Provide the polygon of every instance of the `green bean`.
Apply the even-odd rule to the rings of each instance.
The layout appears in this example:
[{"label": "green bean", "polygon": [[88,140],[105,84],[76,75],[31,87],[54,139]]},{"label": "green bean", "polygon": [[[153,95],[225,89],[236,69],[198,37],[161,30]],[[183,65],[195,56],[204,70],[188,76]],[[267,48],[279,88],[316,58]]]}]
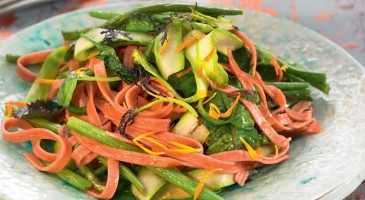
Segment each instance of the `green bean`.
[{"label": "green bean", "polygon": [[6,58],[7,62],[14,63],[16,63],[19,57],[22,57],[20,55],[10,54],[6,54]]},{"label": "green bean", "polygon": [[313,100],[310,98],[310,94],[311,92],[309,88],[310,84],[306,82],[265,82],[266,84],[274,86],[281,90],[287,99],[288,103],[289,102],[301,100]]},{"label": "green bean", "polygon": [[[136,187],[139,191],[144,192],[145,190],[145,188],[143,184],[138,178],[128,167],[121,163],[120,162],[119,167],[121,177],[125,178],[127,180]],[[104,157],[98,156],[97,159],[105,166],[107,166],[107,159]]]},{"label": "green bean", "polygon": [[219,8],[213,7],[199,6],[195,7],[194,5],[188,4],[156,4],[158,5],[153,5],[140,8],[130,12],[129,11],[130,15],[136,13],[146,13],[153,14],[165,12],[191,12],[192,8],[196,8],[197,11],[206,15],[209,15],[215,17],[223,15],[239,15],[243,14],[243,11],[239,9],[235,9]]},{"label": "green bean", "polygon": [[265,84],[274,86],[280,89],[281,90],[296,90],[305,89],[309,87],[310,86],[309,83],[305,82],[265,82]]},{"label": "green bean", "polygon": [[310,72],[305,70],[301,70],[294,67],[291,67],[287,62],[283,62],[283,61],[279,59],[279,63],[282,65],[283,65],[287,66],[286,73],[287,74],[291,74],[300,78],[309,83],[314,87],[327,94],[329,93],[330,87],[327,83],[326,85],[326,74],[324,73]]},{"label": "green bean", "polygon": [[[98,173],[93,174],[87,167],[82,167],[78,166],[81,173],[91,181],[93,186],[95,190],[101,191],[104,189],[100,182],[97,178],[96,175],[98,175],[107,169],[104,165],[104,169],[100,169]],[[136,187],[142,191],[144,190],[144,186],[143,185],[133,173],[129,168],[122,164],[120,164],[119,168],[122,173],[121,172],[122,177],[123,177],[131,182],[131,183],[135,184]],[[53,123],[46,119],[34,118],[36,119],[29,119],[29,120],[32,124],[33,125],[37,127],[46,128],[56,133],[58,132],[58,130],[61,126],[61,125],[54,123]],[[62,180],[64,180],[72,185],[73,185],[78,188],[80,188],[74,184],[78,184],[77,182],[73,177],[78,174],[68,176],[71,178],[67,179],[68,180],[63,179],[69,177],[64,174],[69,174],[74,173],[73,172],[67,169],[65,172],[60,174]],[[119,143],[117,139],[115,142],[110,142],[111,140],[106,139],[108,145],[109,144],[115,147],[125,147]],[[105,165],[107,165],[106,159],[102,157],[98,157],[98,160],[104,164]],[[81,182],[85,182],[82,179]],[[83,120],[78,120],[81,121]]]},{"label": "green bean", "polygon": [[308,89],[300,89],[298,90],[283,90],[284,95],[288,98],[301,99],[307,99],[309,98],[310,100],[310,95],[311,91]]},{"label": "green bean", "polygon": [[68,31],[61,31],[62,35],[65,41],[66,40],[75,40],[79,38],[82,33],[84,33],[93,28],[102,27],[112,27],[112,23],[113,24],[120,19],[120,15],[118,15],[108,20],[108,21],[101,25],[93,27],[89,27],[81,29]]},{"label": "green bean", "polygon": [[294,75],[286,73],[284,77],[283,76],[283,81],[294,82],[301,82],[304,80]]},{"label": "green bean", "polygon": [[[125,13],[121,15],[114,15],[112,14],[108,17],[112,17],[108,21],[103,24],[95,27],[109,27],[118,28],[130,17],[135,14],[142,13],[153,14],[165,12],[191,12],[191,9],[194,8],[194,5],[188,4],[160,4],[156,5],[153,5],[139,8]],[[198,12],[215,17],[222,15],[241,15],[244,11],[237,9],[230,9],[218,8],[198,6],[196,8]],[[80,34],[85,32],[93,27],[71,31],[62,31],[62,34],[65,40],[74,40],[80,37]],[[100,13],[97,15],[99,16],[102,14]]]},{"label": "green bean", "polygon": [[[150,170],[167,181],[177,186],[190,194],[194,195],[195,190],[198,184],[198,182],[192,179],[178,171],[174,169],[168,168],[146,167]],[[218,200],[222,200],[224,199],[212,191],[204,187],[201,192],[198,198],[199,199],[207,199],[212,200],[216,199]]]},{"label": "green bean", "polygon": [[104,165],[101,166],[94,171],[94,174],[98,176],[105,173],[107,171],[107,167]]},{"label": "green bean", "polygon": [[104,191],[105,187],[93,172],[86,166],[78,166],[79,169],[82,175],[91,182],[92,182],[93,186],[92,187],[96,190],[100,192]]},{"label": "green bean", "polygon": [[271,53],[257,45],[255,45],[257,56],[258,57],[258,61],[268,63],[266,62],[270,62],[272,56]]},{"label": "green bean", "polygon": [[[285,58],[280,57],[276,58],[281,66],[286,66],[286,70],[284,74],[284,78],[288,78],[295,81],[302,82],[307,82],[314,87],[327,94],[329,93],[330,87],[326,82],[326,74],[324,73],[313,72],[305,70],[304,67],[303,67],[292,61]],[[258,59],[259,60],[265,62],[269,62],[271,58],[271,53],[257,45],[255,45],[257,53]]]},{"label": "green bean", "polygon": [[[188,30],[191,30],[192,28],[195,30],[199,30],[204,32],[207,33],[213,30],[214,28],[210,25],[204,23],[194,22],[180,21],[182,22],[178,21],[177,22],[173,22],[177,24]],[[160,24],[165,24],[169,22],[165,20],[166,17],[170,17],[170,12],[168,13],[156,14],[152,16],[151,16],[154,21]]]},{"label": "green bean", "polygon": [[[122,142],[111,137],[103,130],[95,126],[81,120],[75,117],[70,117],[66,125],[69,128],[75,131],[84,136],[104,144],[117,148],[126,149],[126,143]],[[180,187],[187,192],[191,194],[194,194],[195,189],[198,183],[184,175],[175,170],[167,168],[149,167],[148,168],[166,180]],[[212,199],[222,199],[222,198],[210,190],[204,187],[200,195],[201,198]],[[135,151],[145,153],[137,148],[130,148],[131,151]]]},{"label": "green bean", "polygon": [[84,33],[91,29],[92,28],[86,28],[82,29],[67,31],[61,31],[62,35],[64,39],[64,40],[69,41],[75,40],[79,38],[81,33]]},{"label": "green bean", "polygon": [[89,15],[92,17],[100,19],[104,19],[108,20],[113,18],[114,17],[122,15],[120,13],[116,13],[111,11],[91,11],[90,10]]},{"label": "green bean", "polygon": [[63,61],[64,56],[68,48],[67,46],[61,46],[48,55],[43,63],[41,68],[38,74],[37,78],[33,83],[26,96],[24,101],[30,103],[28,102],[32,102],[36,100],[47,100],[49,89],[50,91],[51,87],[49,84],[42,84],[37,81],[40,79],[54,79],[56,78],[59,71],[59,68]]},{"label": "green bean", "polygon": [[56,123],[54,123],[46,119],[42,118],[35,118],[31,119],[27,119],[32,125],[38,128],[45,128],[57,134],[58,134],[58,131],[61,127],[61,125]]},{"label": "green bean", "polygon": [[78,107],[74,105],[73,105],[71,102],[67,108],[67,110],[68,110],[75,114],[80,115],[87,115],[87,111],[86,107]]},{"label": "green bean", "polygon": [[106,133],[106,131],[91,124],[75,117],[70,117],[66,125],[69,129],[73,130],[85,137],[91,138],[96,141],[110,146],[116,148],[132,151],[143,152],[140,149],[132,145],[113,138]]},{"label": "green bean", "polygon": [[66,168],[65,168],[58,172],[57,171],[56,176],[60,178],[62,180],[79,189],[85,191],[89,190],[92,188],[93,184],[92,182],[77,174],[70,170]]}]

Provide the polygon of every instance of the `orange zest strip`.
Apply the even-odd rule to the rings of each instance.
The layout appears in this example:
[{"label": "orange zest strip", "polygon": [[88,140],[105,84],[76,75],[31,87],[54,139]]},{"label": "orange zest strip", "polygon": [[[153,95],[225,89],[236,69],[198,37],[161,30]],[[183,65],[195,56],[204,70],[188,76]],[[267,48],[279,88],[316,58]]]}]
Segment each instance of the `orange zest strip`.
[{"label": "orange zest strip", "polygon": [[13,110],[13,107],[11,106],[24,107],[28,105],[24,102],[7,102],[5,103],[7,115],[6,114],[5,118],[10,118],[12,114]]},{"label": "orange zest strip", "polygon": [[209,105],[209,114],[212,118],[217,119],[219,119],[220,115],[221,115],[221,113],[219,109],[215,104],[211,103]]},{"label": "orange zest strip", "polygon": [[199,149],[190,150],[186,149],[166,149],[171,152],[186,154],[195,153],[196,153],[200,151]]},{"label": "orange zest strip", "polygon": [[246,142],[241,136],[240,139],[246,148],[249,154],[253,160],[256,160],[260,155]]},{"label": "orange zest strip", "polygon": [[204,62],[202,62],[201,65],[198,66],[197,71],[198,77],[201,77],[203,73],[203,68]]},{"label": "orange zest strip", "polygon": [[86,76],[85,70],[88,68],[83,67],[81,68],[80,68],[76,70],[75,71],[75,72],[77,75],[83,77],[81,76]]},{"label": "orange zest strip", "polygon": [[7,104],[21,108],[22,107],[26,107],[27,105],[27,103],[25,102],[6,102],[5,105],[9,105]]},{"label": "orange zest strip", "polygon": [[196,71],[198,71],[198,75],[199,77],[201,76],[203,71],[203,67],[207,61],[208,62],[213,57],[215,52],[216,52],[216,48],[212,48],[211,50],[205,58],[204,58],[199,66],[198,70]]},{"label": "orange zest strip", "polygon": [[223,168],[219,168],[215,169],[208,171],[200,181],[197,186],[195,190],[193,199],[196,200],[199,196],[201,192],[203,189],[205,183],[208,177],[212,174],[218,171],[221,171],[222,169]]},{"label": "orange zest strip", "polygon": [[145,136],[150,135],[156,133],[156,131],[152,131],[141,135],[131,141],[135,144],[149,154],[154,155],[161,155],[165,153],[163,152],[155,152],[148,149],[141,144],[140,145],[139,140],[143,139],[147,140],[152,143],[158,146],[163,148],[165,150],[171,152],[187,154],[192,153],[196,153],[201,151],[200,149],[196,149],[186,145],[176,142],[169,142],[175,146],[182,148],[180,149],[171,149],[167,147],[163,144],[159,142],[152,138]]},{"label": "orange zest strip", "polygon": [[184,41],[176,48],[175,53],[176,54],[177,54],[182,50],[188,46],[196,39],[201,39],[200,37],[192,35],[193,36],[191,36]]},{"label": "orange zest strip", "polygon": [[200,149],[196,149],[192,147],[188,146],[178,142],[174,142],[172,141],[169,143],[175,146],[179,147],[183,149],[195,151],[200,151]]},{"label": "orange zest strip", "polygon": [[287,66],[283,65],[281,68],[283,72],[286,72],[287,68]]},{"label": "orange zest strip", "polygon": [[162,195],[162,199],[167,199],[171,196],[170,193],[166,193],[163,197]]},{"label": "orange zest strip", "polygon": [[132,142],[137,146],[147,153],[151,155],[156,155],[156,156],[164,154],[163,152],[155,152],[145,147],[141,144],[137,141],[139,140],[133,139]]},{"label": "orange zest strip", "polygon": [[56,82],[58,80],[54,79],[38,79],[37,81],[42,84],[52,84]]},{"label": "orange zest strip", "polygon": [[196,96],[197,94],[196,98],[199,99],[206,97],[208,94],[207,90],[199,90],[198,92],[197,90]]},{"label": "orange zest strip", "polygon": [[146,132],[142,134],[135,138],[135,140],[140,140],[138,139],[145,138],[147,136],[157,133],[159,131],[149,131],[147,132]]},{"label": "orange zest strip", "polygon": [[203,105],[210,101],[215,97],[217,93],[215,91],[215,93],[208,98],[208,99],[203,102],[202,101],[202,105]]},{"label": "orange zest strip", "polygon": [[142,137],[139,139],[145,139],[161,147],[166,148],[164,147],[166,146],[161,143],[152,138],[148,137]]},{"label": "orange zest strip", "polygon": [[165,153],[163,152],[155,152],[147,148],[141,144],[139,142],[140,139],[145,139],[159,146],[164,147],[164,145],[151,138],[147,137],[148,136],[156,133],[159,131],[151,131],[144,133],[137,137],[132,140],[133,143],[147,153],[153,155],[161,155]]},{"label": "orange zest strip", "polygon": [[169,40],[169,35],[167,35],[167,37],[163,45],[161,50],[160,50],[159,54],[162,55],[164,54],[168,46]]},{"label": "orange zest strip", "polygon": [[6,107],[7,115],[6,114],[5,118],[10,118],[12,114],[13,110],[12,105],[7,103],[5,103]]},{"label": "orange zest strip", "polygon": [[216,48],[212,48],[208,55],[203,59],[204,62],[208,62],[213,56],[216,51]]},{"label": "orange zest strip", "polygon": [[234,102],[231,106],[225,113],[221,114],[221,117],[225,118],[229,117],[232,113],[233,110],[237,104],[240,99],[240,95],[239,95],[237,96],[236,97],[236,98]]},{"label": "orange zest strip", "polygon": [[276,76],[280,75],[279,74],[279,67],[280,69],[279,63],[278,63],[276,58],[274,54],[271,53],[271,56],[270,65],[271,63],[274,67]]},{"label": "orange zest strip", "polygon": [[179,78],[187,74],[192,71],[192,67],[190,65],[190,67],[176,74],[176,77]]},{"label": "orange zest strip", "polygon": [[258,153],[256,154],[262,155],[262,152],[260,147],[258,147],[256,151]]},{"label": "orange zest strip", "polygon": [[278,155],[278,151],[279,153],[278,147],[275,143],[274,147],[275,149],[275,159]]},{"label": "orange zest strip", "polygon": [[236,96],[236,98],[234,102],[231,106],[225,113],[221,113],[219,109],[215,104],[211,103],[209,105],[210,109],[209,110],[209,115],[215,119],[219,119],[220,117],[225,118],[229,117],[232,114],[233,110],[237,104],[240,99],[240,95],[238,96]]},{"label": "orange zest strip", "polygon": [[182,113],[187,111],[188,110],[184,107],[176,107],[178,108],[174,108],[174,112],[178,113]]}]

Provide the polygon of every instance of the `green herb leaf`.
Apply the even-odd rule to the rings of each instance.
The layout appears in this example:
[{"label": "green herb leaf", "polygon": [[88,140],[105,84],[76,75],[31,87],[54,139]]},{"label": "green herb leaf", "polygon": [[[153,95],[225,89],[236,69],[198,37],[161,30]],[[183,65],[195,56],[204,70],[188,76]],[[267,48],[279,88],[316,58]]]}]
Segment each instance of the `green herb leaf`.
[{"label": "green herb leaf", "polygon": [[[249,51],[246,47],[242,47],[233,52],[233,56],[235,60],[240,68],[242,70],[247,73],[249,72],[250,68],[250,63],[251,55]],[[221,63],[229,63],[228,58],[227,56],[220,53],[218,53],[218,62]]]},{"label": "green herb leaf", "polygon": [[[254,148],[258,147],[261,143],[260,141],[260,137],[257,131],[254,127],[255,123],[250,114],[248,110],[246,110],[245,106],[240,103],[236,105],[230,117],[225,120],[229,123],[222,125],[218,125],[211,122],[207,120],[203,121],[204,125],[210,130],[210,134],[207,142],[208,144],[207,154],[211,154],[226,151],[232,150],[243,149],[244,147],[242,143],[239,138],[242,137]],[[225,112],[234,103],[234,98],[228,98],[225,93],[217,92],[217,95],[207,104],[206,109],[209,107],[209,103],[213,103],[218,107],[221,112]]]},{"label": "green herb leaf", "polygon": [[133,72],[128,69],[125,67],[123,65],[116,54],[115,50],[112,48],[108,46],[102,44],[95,41],[91,38],[84,34],[81,34],[81,36],[88,40],[90,42],[95,45],[95,47],[99,50],[100,54],[96,57],[102,60],[104,60],[105,65],[116,72],[117,75],[124,81],[130,84],[132,84],[135,80],[134,75],[133,77]]},{"label": "green herb leaf", "polygon": [[64,107],[68,107],[69,106],[73,95],[73,91],[74,91],[77,85],[77,81],[78,81],[75,75],[75,73],[71,73],[70,75],[65,78],[64,82],[61,86],[58,92],[57,99],[57,103],[62,106]]},{"label": "green herb leaf", "polygon": [[174,88],[179,91],[183,93],[184,97],[189,97],[195,94],[196,92],[196,84],[194,74],[195,73],[191,72],[177,78],[176,73],[172,75],[169,76],[168,81],[171,85]]},{"label": "green herb leaf", "polygon": [[93,70],[88,69],[83,71],[81,72],[83,73],[78,74],[74,71],[69,74],[65,79],[58,92],[57,99],[57,103],[62,106],[67,107],[69,107],[73,94],[74,91],[79,80],[80,81],[92,81],[107,82],[120,81],[120,77],[97,77],[91,76],[89,75],[93,75]]},{"label": "green herb leaf", "polygon": [[71,58],[73,58],[75,48],[75,44],[72,44],[67,50],[64,56],[64,61],[67,62],[71,60]]}]

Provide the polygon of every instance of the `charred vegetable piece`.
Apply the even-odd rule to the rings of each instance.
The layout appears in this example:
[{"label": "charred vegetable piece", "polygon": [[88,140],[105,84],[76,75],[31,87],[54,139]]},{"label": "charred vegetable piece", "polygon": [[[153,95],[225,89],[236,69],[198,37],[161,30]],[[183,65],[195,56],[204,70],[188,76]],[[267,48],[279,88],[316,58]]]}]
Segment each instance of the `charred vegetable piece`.
[{"label": "charred vegetable piece", "polygon": [[62,107],[57,105],[57,103],[50,101],[47,102],[42,100],[37,100],[34,102],[29,103],[26,107],[18,108],[18,110],[14,113],[14,117],[23,119],[40,118],[48,118],[53,115],[59,113],[63,109]]}]

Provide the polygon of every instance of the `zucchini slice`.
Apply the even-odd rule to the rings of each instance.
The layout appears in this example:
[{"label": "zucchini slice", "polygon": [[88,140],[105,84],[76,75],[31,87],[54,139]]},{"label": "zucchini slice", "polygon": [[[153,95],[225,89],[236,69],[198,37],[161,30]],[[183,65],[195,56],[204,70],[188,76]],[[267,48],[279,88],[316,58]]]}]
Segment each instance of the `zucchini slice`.
[{"label": "zucchini slice", "polygon": [[180,44],[182,40],[182,30],[181,26],[174,24],[170,24],[168,28],[167,35],[164,41],[164,33],[160,33],[155,39],[154,46],[154,50],[156,61],[157,66],[163,78],[167,80],[170,75],[180,71],[184,69],[185,65],[185,61],[184,52],[182,51],[176,54],[175,51]]},{"label": "zucchini slice", "polygon": [[137,176],[139,180],[143,183],[145,187],[145,191],[143,192],[139,191],[132,183],[131,188],[131,190],[134,196],[141,200],[150,200],[160,188],[166,184],[166,181],[157,175],[156,175],[151,171],[146,168],[142,168],[139,172]]},{"label": "zucchini slice", "polygon": [[[130,32],[124,31],[123,34],[116,34],[114,39],[113,40],[117,46],[123,44],[137,44],[146,45],[154,38],[150,35],[145,33]],[[93,44],[81,36],[75,43],[75,45],[74,58],[79,61],[83,61],[88,59],[89,58],[98,54],[98,51],[95,49]],[[85,34],[97,42],[101,42],[105,39],[105,34],[101,33],[108,30],[101,28],[94,28],[89,31]]]}]

